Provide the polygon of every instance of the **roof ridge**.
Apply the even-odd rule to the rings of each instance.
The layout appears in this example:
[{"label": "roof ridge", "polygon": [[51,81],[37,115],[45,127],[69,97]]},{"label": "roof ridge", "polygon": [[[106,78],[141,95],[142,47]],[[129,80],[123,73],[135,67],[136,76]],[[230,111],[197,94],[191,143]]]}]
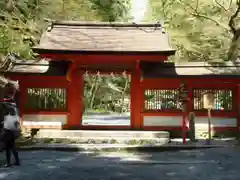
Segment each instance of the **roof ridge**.
[{"label": "roof ridge", "polygon": [[55,20],[57,21],[51,21],[52,26],[58,25],[69,26],[91,26],[108,27],[157,27],[161,28],[162,26],[162,24],[158,22],[154,23],[148,23],[144,22],[140,23],[130,22],[107,22],[89,21],[59,21]]},{"label": "roof ridge", "polygon": [[53,28],[85,28],[104,29],[114,28],[117,30],[128,28],[128,29],[131,28],[137,29],[145,32],[148,33],[154,32],[159,30],[164,34],[166,33],[164,28],[162,24],[160,22],[152,23],[145,23],[125,22],[104,22],[86,21],[51,21],[46,31],[49,32],[51,32]]}]

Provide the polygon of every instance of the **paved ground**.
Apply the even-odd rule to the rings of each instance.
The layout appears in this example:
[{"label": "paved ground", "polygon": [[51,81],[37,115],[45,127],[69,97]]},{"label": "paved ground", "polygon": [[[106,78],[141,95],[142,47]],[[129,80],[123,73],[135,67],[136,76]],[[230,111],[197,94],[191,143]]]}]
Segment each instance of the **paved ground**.
[{"label": "paved ground", "polygon": [[0,167],[0,179],[17,180],[63,180],[61,179],[70,180],[126,180],[124,179],[133,180],[141,179],[144,180],[152,179],[150,180],[178,180],[182,179],[187,180],[236,180],[240,179],[239,173],[240,161],[240,149],[226,148],[219,149],[215,149],[187,151],[143,154],[112,153],[98,154],[91,154],[72,152],[39,151],[25,152],[20,153],[22,160],[22,166],[5,169]]},{"label": "paved ground", "polygon": [[116,114],[97,114],[87,115],[83,116],[82,124],[85,125],[106,125],[104,126],[110,125],[108,126],[114,125],[129,126],[130,124],[130,113],[126,113],[120,114],[114,113]]}]

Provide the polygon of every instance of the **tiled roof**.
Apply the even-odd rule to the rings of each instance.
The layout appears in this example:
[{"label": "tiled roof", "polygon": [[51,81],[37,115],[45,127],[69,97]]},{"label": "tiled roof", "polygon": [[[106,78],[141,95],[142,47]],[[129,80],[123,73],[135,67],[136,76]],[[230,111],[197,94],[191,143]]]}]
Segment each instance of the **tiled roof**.
[{"label": "tiled roof", "polygon": [[214,65],[202,62],[196,62],[176,63],[154,63],[144,62],[140,64],[143,70],[144,77],[163,77],[174,76],[172,77],[181,76],[239,76],[240,74],[240,66],[236,66],[231,63],[228,63],[224,65]]},{"label": "tiled roof", "polygon": [[214,65],[202,62],[189,62],[185,63],[175,64],[175,68],[176,74],[181,75],[240,75],[240,66],[237,66],[230,62],[223,65]]},{"label": "tiled roof", "polygon": [[[206,63],[207,62],[197,62],[175,63],[151,62],[140,62],[140,66],[143,72],[144,77],[163,77],[172,76],[176,77],[177,76],[215,76],[240,76],[240,66],[236,66],[230,62],[223,65],[219,65],[219,66]],[[0,70],[2,74],[8,73],[30,73],[45,74],[46,72],[50,72],[54,74],[57,73],[57,70],[61,69],[65,72],[68,66],[66,63],[62,64],[62,62],[54,62],[56,64],[51,64],[52,62],[45,59],[37,60],[30,60],[26,61],[22,60],[14,54],[8,54],[2,64]],[[112,67],[112,71],[122,71],[127,69],[127,67],[124,67],[120,66]],[[9,80],[1,76],[0,76],[0,85]],[[91,67],[81,67],[82,69],[91,70],[96,70],[98,66],[96,68],[93,66]],[[109,66],[103,66],[100,70],[104,72],[104,70],[109,71]],[[131,71],[131,67],[129,70]],[[61,74],[64,75],[65,73]]]},{"label": "tiled roof", "polygon": [[72,51],[83,53],[92,53],[96,52],[107,53],[150,53],[171,55],[175,53],[175,50],[171,48],[168,35],[163,29],[160,24],[125,24],[117,23],[113,24],[107,23],[99,23],[67,22],[54,22],[50,28],[45,32],[43,34],[41,38],[40,43],[34,50],[39,53],[46,51],[53,51],[57,52],[66,51]]},{"label": "tiled roof", "polygon": [[49,62],[44,59],[38,60],[23,60],[15,54],[11,53],[9,53],[5,58],[2,63],[0,69],[1,72],[4,73],[12,72],[17,73],[43,73],[47,71],[48,69],[48,64]]}]

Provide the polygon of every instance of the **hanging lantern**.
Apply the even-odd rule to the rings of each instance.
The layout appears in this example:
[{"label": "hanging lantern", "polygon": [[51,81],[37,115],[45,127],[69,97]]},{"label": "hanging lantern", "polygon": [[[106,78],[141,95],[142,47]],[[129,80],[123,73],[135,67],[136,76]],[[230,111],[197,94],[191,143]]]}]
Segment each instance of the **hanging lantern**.
[{"label": "hanging lantern", "polygon": [[179,93],[179,97],[178,98],[180,102],[187,102],[188,100],[188,92],[187,85],[185,83],[181,83],[183,84],[180,84]]},{"label": "hanging lantern", "polygon": [[74,64],[72,63],[68,69],[67,71],[66,78],[70,83],[72,79],[72,73],[74,69]]},{"label": "hanging lantern", "polygon": [[213,92],[207,92],[203,94],[203,103],[204,109],[214,109],[215,105],[214,94]]}]

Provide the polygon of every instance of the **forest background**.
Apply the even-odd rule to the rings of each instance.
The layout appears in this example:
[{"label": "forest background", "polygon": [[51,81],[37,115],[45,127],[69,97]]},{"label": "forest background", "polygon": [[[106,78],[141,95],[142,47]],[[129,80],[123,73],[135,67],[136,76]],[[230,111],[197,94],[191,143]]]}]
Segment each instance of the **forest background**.
[{"label": "forest background", "polygon": [[[165,29],[170,35],[172,43],[177,51],[176,55],[170,58],[170,61],[179,62],[188,61],[186,62],[202,61],[212,63],[225,63],[230,61],[237,65],[240,57],[240,0],[0,0],[0,58],[2,59],[7,53],[12,52],[17,54],[22,58],[27,60],[37,58],[37,54],[34,54],[31,48],[39,43],[40,36],[47,27],[51,20],[76,20],[81,21],[130,22],[137,21],[154,23],[159,22],[163,24]],[[124,112],[129,111],[130,87],[130,77],[123,73],[122,77],[113,74],[109,76],[93,75],[85,75],[85,110],[110,111]]]}]

